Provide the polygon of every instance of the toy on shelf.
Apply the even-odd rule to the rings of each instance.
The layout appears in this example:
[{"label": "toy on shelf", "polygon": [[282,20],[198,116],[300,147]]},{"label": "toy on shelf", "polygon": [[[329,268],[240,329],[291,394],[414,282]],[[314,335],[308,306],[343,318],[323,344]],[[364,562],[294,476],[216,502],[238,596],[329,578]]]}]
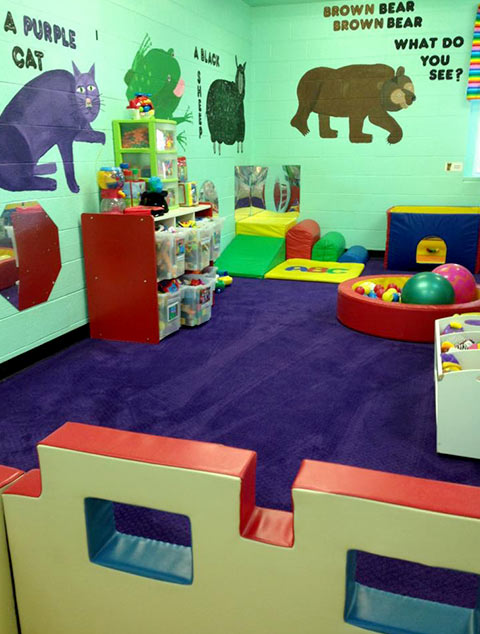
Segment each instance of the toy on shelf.
[{"label": "toy on shelf", "polygon": [[193,206],[198,204],[198,190],[196,182],[191,181],[189,182],[179,182],[179,202],[180,206]]},{"label": "toy on shelf", "polygon": [[152,215],[157,216],[166,214],[169,210],[169,206],[167,201],[168,192],[163,189],[163,183],[159,177],[151,177],[148,181],[146,189],[142,194],[140,198],[140,205],[148,207],[152,207]]},{"label": "toy on shelf", "polygon": [[147,126],[131,124],[129,128],[122,130],[121,139],[121,144],[124,149],[144,149],[149,147],[149,132]]},{"label": "toy on shelf", "polygon": [[173,129],[170,130],[166,129],[157,128],[156,133],[156,143],[158,151],[175,151],[175,130]]},{"label": "toy on shelf", "polygon": [[125,182],[123,189],[126,196],[126,203],[128,207],[134,207],[139,205],[141,196],[146,189],[146,182],[142,179],[140,179],[138,169],[130,169],[128,164],[121,164],[122,170],[124,174]]},{"label": "toy on shelf", "polygon": [[111,213],[123,213],[126,206],[126,196],[122,189],[125,183],[124,176],[122,169],[118,167],[102,167],[97,174],[97,182],[100,189],[101,202],[100,207],[100,212]]},{"label": "toy on shelf", "polygon": [[133,119],[149,118],[153,118],[155,114],[154,106],[149,93],[135,93],[135,97],[129,101],[127,108],[130,112]]},{"label": "toy on shelf", "polygon": [[186,157],[184,156],[180,156],[182,157],[178,157],[177,161],[178,175],[178,180],[181,182],[186,182],[188,179],[188,174]]}]

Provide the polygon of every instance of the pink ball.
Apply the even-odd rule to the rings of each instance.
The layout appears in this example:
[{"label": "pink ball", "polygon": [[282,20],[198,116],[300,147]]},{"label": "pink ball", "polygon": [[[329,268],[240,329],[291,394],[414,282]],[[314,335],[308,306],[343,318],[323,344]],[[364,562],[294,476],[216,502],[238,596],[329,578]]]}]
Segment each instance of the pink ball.
[{"label": "pink ball", "polygon": [[447,263],[434,268],[433,272],[442,276],[448,280],[454,288],[455,296],[455,303],[464,303],[472,301],[476,298],[476,282],[474,277],[468,269],[460,265],[452,263]]}]

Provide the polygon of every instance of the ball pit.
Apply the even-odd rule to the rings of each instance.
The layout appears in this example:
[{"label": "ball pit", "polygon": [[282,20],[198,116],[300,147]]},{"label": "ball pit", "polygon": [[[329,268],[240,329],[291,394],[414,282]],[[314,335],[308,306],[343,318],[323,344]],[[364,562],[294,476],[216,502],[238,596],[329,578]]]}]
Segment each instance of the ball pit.
[{"label": "ball pit", "polygon": [[434,342],[434,320],[457,314],[480,311],[480,286],[476,286],[476,296],[473,301],[458,304],[436,305],[406,304],[372,299],[355,291],[356,287],[366,282],[371,282],[375,285],[381,285],[386,289],[389,284],[396,284],[401,290],[412,276],[408,275],[400,276],[379,275],[359,277],[342,283],[338,286],[337,309],[337,317],[342,324],[352,329],[368,334],[391,339],[416,342]]}]

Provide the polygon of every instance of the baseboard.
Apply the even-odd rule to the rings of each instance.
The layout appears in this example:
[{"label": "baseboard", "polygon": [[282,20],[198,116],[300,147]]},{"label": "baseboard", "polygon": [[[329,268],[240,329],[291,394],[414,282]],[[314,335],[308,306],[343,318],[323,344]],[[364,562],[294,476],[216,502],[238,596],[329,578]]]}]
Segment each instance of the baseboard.
[{"label": "baseboard", "polygon": [[15,374],[40,361],[59,352],[64,349],[84,339],[89,338],[89,325],[86,324],[69,332],[28,351],[0,364],[0,381]]}]

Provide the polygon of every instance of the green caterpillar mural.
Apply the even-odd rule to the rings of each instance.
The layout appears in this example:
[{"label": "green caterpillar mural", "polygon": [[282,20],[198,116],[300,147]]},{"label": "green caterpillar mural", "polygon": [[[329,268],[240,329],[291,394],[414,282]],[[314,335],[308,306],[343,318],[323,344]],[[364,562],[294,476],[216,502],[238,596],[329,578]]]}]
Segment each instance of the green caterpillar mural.
[{"label": "green caterpillar mural", "polygon": [[[171,47],[168,51],[162,49],[152,48],[152,41],[147,33],[135,56],[131,67],[123,78],[127,86],[126,95],[128,100],[132,99],[137,92],[149,93],[155,108],[155,117],[159,119],[167,119],[174,120],[178,125],[184,123],[192,123],[193,119],[192,112],[188,106],[183,116],[175,116],[174,114],[184,93],[185,83],[181,76],[180,66],[174,55],[174,51]],[[177,134],[177,140],[184,150],[186,143],[186,136],[184,131]]]}]

